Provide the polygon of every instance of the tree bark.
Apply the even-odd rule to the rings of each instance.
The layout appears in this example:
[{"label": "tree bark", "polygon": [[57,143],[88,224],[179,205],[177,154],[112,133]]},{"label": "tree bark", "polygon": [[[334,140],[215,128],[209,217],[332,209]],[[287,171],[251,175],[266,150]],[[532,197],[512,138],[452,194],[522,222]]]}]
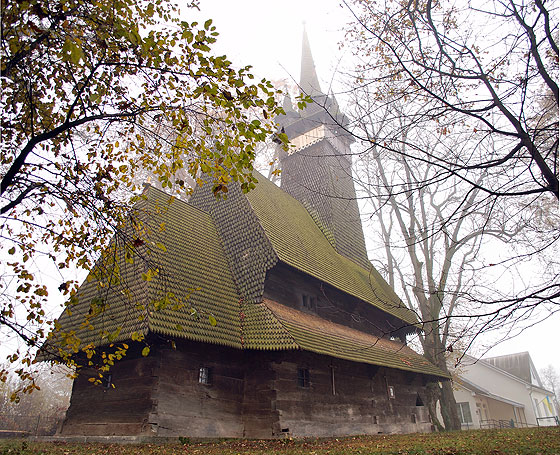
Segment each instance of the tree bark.
[{"label": "tree bark", "polygon": [[[439,421],[432,416],[432,419],[438,430],[453,431],[461,429],[461,423],[458,415],[456,401],[453,393],[452,380],[435,383],[430,383],[428,386],[429,391],[428,398],[429,402],[428,407],[431,415],[437,408],[437,403],[439,402],[441,415],[443,422],[443,426]],[[439,327],[434,323],[429,333],[427,333],[423,341],[424,355],[444,372],[449,373],[445,357],[445,349],[440,340]]]}]

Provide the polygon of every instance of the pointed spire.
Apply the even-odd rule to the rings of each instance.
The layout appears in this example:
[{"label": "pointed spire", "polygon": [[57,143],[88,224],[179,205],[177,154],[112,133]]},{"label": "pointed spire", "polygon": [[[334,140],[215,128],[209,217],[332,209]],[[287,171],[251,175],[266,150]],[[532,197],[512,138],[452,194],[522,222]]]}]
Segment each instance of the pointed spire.
[{"label": "pointed spire", "polygon": [[323,94],[321,90],[315,67],[307,34],[304,23],[303,37],[302,42],[301,69],[300,76],[300,89],[307,95],[314,96]]}]

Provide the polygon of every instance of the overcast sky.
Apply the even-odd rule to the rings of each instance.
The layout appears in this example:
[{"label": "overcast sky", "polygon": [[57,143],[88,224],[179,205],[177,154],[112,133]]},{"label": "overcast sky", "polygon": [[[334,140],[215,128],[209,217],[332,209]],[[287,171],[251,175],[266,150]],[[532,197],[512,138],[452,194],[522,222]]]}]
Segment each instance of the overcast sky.
[{"label": "overcast sky", "polygon": [[[189,20],[203,20],[212,18],[220,34],[214,50],[228,56],[236,66],[253,65],[256,75],[275,81],[295,79],[299,81],[301,42],[304,21],[308,33],[317,71],[324,92],[333,81],[341,78],[337,72],[351,57],[345,49],[340,50],[339,43],[344,40],[343,28],[352,18],[348,11],[340,6],[340,2],[331,0],[286,0],[281,3],[259,0],[239,0],[235,2],[224,0],[201,0],[201,12],[193,16],[191,11],[185,10],[185,17]],[[560,314],[558,313],[546,321],[526,330],[516,338],[493,347],[485,356],[495,356],[525,351],[529,351],[538,370],[552,363],[560,373],[560,349],[557,344],[560,327]],[[492,345],[492,338],[482,339],[472,355],[482,355],[485,351],[481,345]]]}]

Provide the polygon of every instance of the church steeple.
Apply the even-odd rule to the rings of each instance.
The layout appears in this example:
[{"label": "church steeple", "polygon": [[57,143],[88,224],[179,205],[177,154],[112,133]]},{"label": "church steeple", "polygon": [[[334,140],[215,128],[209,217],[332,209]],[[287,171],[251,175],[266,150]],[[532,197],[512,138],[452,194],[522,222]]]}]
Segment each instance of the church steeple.
[{"label": "church steeple", "polygon": [[317,75],[307,33],[304,25],[302,44],[300,79],[300,90],[306,95],[312,96],[323,95]]},{"label": "church steeple", "polygon": [[322,92],[315,67],[306,30],[303,33],[301,63],[300,88],[304,95],[309,96],[313,99],[305,109],[295,112],[289,99],[284,99],[284,107],[286,114],[277,119],[282,131],[288,136],[292,146],[288,151],[278,150],[282,172],[281,177],[281,187],[302,203],[327,238],[338,252],[365,268],[372,267],[368,259],[352,175],[352,163],[350,145],[353,140],[352,136],[346,131],[347,119],[340,111],[333,95],[329,96]]}]

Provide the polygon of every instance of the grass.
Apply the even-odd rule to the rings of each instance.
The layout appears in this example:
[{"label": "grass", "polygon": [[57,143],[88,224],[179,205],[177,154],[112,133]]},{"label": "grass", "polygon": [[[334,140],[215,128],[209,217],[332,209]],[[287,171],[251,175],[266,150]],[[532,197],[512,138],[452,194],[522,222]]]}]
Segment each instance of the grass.
[{"label": "grass", "polygon": [[123,455],[258,455],[426,455],[560,455],[560,427],[495,430],[477,430],[449,433],[365,436],[338,438],[312,439],[258,440],[232,440],[208,442],[192,442],[187,438],[178,439],[176,443],[132,445],[106,444],[89,443],[85,444],[56,442],[51,443],[16,440],[0,440],[0,455]]}]

